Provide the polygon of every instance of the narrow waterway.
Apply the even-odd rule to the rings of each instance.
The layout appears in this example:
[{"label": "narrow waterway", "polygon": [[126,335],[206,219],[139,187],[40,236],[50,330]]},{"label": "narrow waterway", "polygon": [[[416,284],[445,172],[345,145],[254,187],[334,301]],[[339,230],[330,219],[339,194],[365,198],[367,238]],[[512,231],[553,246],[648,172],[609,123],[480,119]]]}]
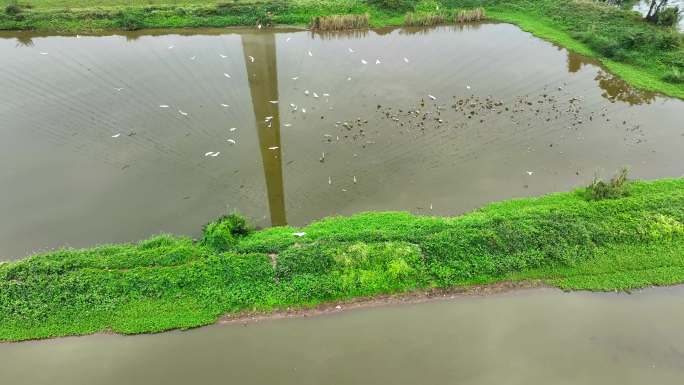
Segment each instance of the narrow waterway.
[{"label": "narrow waterway", "polygon": [[110,242],[135,241],[163,231],[197,237],[203,224],[227,212],[240,211],[258,226],[307,223],[326,216],[372,210],[402,210],[431,215],[457,215],[496,200],[563,191],[587,184],[595,175],[610,176],[621,166],[629,166],[635,178],[680,177],[684,172],[684,102],[631,88],[592,61],[538,39],[510,24],[489,24],[423,29],[389,29],[323,34],[292,30],[209,30],[140,32],[108,36],[44,36],[28,33],[0,33],[0,214],[0,260],[13,259],[43,250],[64,246],[83,247]]},{"label": "narrow waterway", "polygon": [[565,293],[551,289],[526,290],[484,297],[465,297],[418,304],[358,309],[322,316],[262,321],[257,323],[218,325],[191,330],[139,336],[99,335],[0,345],[0,383],[18,385],[218,384],[280,384],[285,385],[344,384],[482,384],[539,385],[588,384],[607,385],[680,384],[684,375],[684,287],[647,289],[633,294]]}]

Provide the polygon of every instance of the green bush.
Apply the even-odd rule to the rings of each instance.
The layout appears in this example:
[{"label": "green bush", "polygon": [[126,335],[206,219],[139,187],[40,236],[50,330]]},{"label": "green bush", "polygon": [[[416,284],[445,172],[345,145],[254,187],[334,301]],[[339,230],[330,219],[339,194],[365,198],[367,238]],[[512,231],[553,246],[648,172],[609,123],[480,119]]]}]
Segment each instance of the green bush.
[{"label": "green bush", "polygon": [[656,24],[664,26],[673,26],[677,25],[681,17],[679,7],[669,7],[660,11],[657,16],[656,20]]},{"label": "green bush", "polygon": [[130,31],[135,30],[141,29],[144,25],[143,20],[143,15],[133,10],[126,10],[118,12],[117,24],[121,29]]},{"label": "green bush", "polygon": [[16,1],[11,1],[6,5],[4,10],[7,15],[17,15],[22,12],[23,9],[21,5]]},{"label": "green bush", "polygon": [[628,168],[622,168],[608,183],[598,178],[594,178],[594,179],[586,191],[586,195],[589,200],[615,199],[624,197],[629,195],[630,189],[629,191]]},{"label": "green bush", "polygon": [[250,233],[252,229],[247,223],[246,219],[242,216],[234,213],[235,214],[225,215],[212,222],[209,223],[203,227],[203,233],[202,244],[219,251],[224,251],[228,250],[235,245],[237,239]]},{"label": "green bush", "polygon": [[678,84],[684,83],[684,72],[675,67],[674,67],[664,73],[663,77],[663,81],[664,79],[666,82]]}]

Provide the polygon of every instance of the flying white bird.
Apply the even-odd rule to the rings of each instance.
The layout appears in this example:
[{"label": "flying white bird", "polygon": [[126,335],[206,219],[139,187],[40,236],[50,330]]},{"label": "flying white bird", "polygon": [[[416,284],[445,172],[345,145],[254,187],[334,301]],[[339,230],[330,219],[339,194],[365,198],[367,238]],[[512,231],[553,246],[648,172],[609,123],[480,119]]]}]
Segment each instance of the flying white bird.
[{"label": "flying white bird", "polygon": [[531,176],[532,175],[535,173],[532,171],[527,171],[527,174]]},{"label": "flying white bird", "polygon": [[284,127],[289,127],[293,125],[291,124],[288,123],[284,124]]},{"label": "flying white bird", "polygon": [[300,78],[297,76],[293,77],[291,79],[296,81],[297,80]]},{"label": "flying white bird", "polygon": [[347,81],[351,81],[352,79],[352,77],[347,77]]},{"label": "flying white bird", "polygon": [[357,179],[356,176],[353,176],[353,183],[357,184],[355,183],[357,183]]},{"label": "flying white bird", "polygon": [[230,132],[234,132],[237,128],[235,127],[233,127],[229,129]]},{"label": "flying white bird", "polygon": [[279,148],[278,146],[271,146],[273,147],[268,147],[269,150],[275,150]]},{"label": "flying white bird", "polygon": [[212,154],[209,156],[216,157],[220,154],[220,153],[221,152],[216,152]]},{"label": "flying white bird", "polygon": [[190,60],[195,60],[196,58],[196,56],[192,56],[191,58],[190,56]]},{"label": "flying white bird", "polygon": [[329,97],[331,95],[328,93],[323,93],[322,95],[325,97]]},{"label": "flying white bird", "polygon": [[296,105],[292,103],[290,103],[290,107],[292,108],[296,108]]},{"label": "flying white bird", "polygon": [[170,45],[168,48],[170,50],[176,47],[174,45]]},{"label": "flying white bird", "polygon": [[224,72],[224,76],[227,78],[231,78],[231,76],[229,74],[225,73]]},{"label": "flying white bird", "polygon": [[255,62],[255,58],[252,56],[248,56],[248,57],[250,61],[250,62],[254,63]]},{"label": "flying white bird", "polygon": [[120,92],[121,91],[125,88],[120,87],[122,88],[114,88],[115,90]]},{"label": "flying white bird", "polygon": [[236,144],[236,141],[233,139],[227,139],[227,143],[228,142],[232,144]]},{"label": "flying white bird", "polygon": [[378,59],[377,58],[375,64],[381,64],[381,61]]},{"label": "flying white bird", "polygon": [[269,102],[269,103],[273,104],[277,104],[280,102],[276,100],[272,100],[270,101]]},{"label": "flying white bird", "polygon": [[312,57],[313,55],[311,51],[309,50],[308,52],[308,56]]},{"label": "flying white bird", "polygon": [[40,55],[48,55],[48,53],[46,52],[40,52]]},{"label": "flying white bird", "polygon": [[159,105],[160,108],[169,108],[169,105]]},{"label": "flying white bird", "polygon": [[332,180],[330,176],[329,176],[328,180],[328,184],[331,185],[332,184]]},{"label": "flying white bird", "polygon": [[355,52],[352,48],[348,48],[348,52],[350,53],[354,53]]},{"label": "flying white bird", "polygon": [[224,107],[231,107],[227,104],[221,103],[221,106]]},{"label": "flying white bird", "polygon": [[403,58],[405,59],[403,59],[405,63],[409,63],[409,59],[405,57]]},{"label": "flying white bird", "polygon": [[361,63],[365,65],[366,63],[367,65],[367,61],[363,59],[362,58]]},{"label": "flying white bird", "polygon": [[227,55],[221,54],[219,54],[220,57],[224,59],[227,58]]},{"label": "flying white bird", "polygon": [[305,90],[304,93],[304,94],[308,96],[310,93],[310,91],[309,90]]},{"label": "flying white bird", "polygon": [[466,86],[467,89],[471,89],[471,86],[467,85],[469,86]]},{"label": "flying white bird", "polygon": [[304,108],[303,107],[301,111],[303,112],[301,113],[306,113],[306,109]]},{"label": "flying white bird", "polygon": [[117,138],[122,134],[118,133],[111,136],[113,138]]},{"label": "flying white bird", "polygon": [[188,116],[188,113],[185,112],[181,110],[178,110],[179,113],[183,116]]},{"label": "flying white bird", "polygon": [[286,38],[286,42],[289,42],[291,39],[291,37],[287,37],[289,38]]},{"label": "flying white bird", "polygon": [[315,92],[313,92],[313,96],[314,98],[318,98],[319,97],[317,93]]},{"label": "flying white bird", "polygon": [[428,97],[432,100],[436,100],[437,98],[436,97],[432,95],[428,95]]},{"label": "flying white bird", "polygon": [[206,152],[204,155],[205,157],[210,155],[214,153],[213,151],[209,151],[211,152]]}]

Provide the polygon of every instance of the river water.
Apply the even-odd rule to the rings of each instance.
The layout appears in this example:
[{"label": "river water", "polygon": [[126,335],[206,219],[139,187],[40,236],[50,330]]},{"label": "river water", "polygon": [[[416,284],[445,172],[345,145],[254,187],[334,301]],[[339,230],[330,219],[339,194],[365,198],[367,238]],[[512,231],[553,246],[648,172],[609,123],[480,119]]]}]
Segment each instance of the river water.
[{"label": "river water", "polygon": [[465,297],[418,304],[349,310],[317,317],[271,320],[248,324],[215,325],[188,331],[138,336],[99,335],[0,345],[0,383],[18,385],[218,384],[280,384],[285,385],[344,384],[485,384],[534,385],[593,384],[602,385],[681,384],[684,377],[684,286],[644,290],[631,295],[621,294],[563,293],[554,289],[529,290],[483,297]]},{"label": "river water", "polygon": [[307,223],[326,216],[372,210],[407,210],[418,214],[457,215],[496,200],[567,190],[588,183],[594,175],[609,176],[622,166],[630,166],[636,178],[680,177],[684,172],[684,102],[633,89],[589,60],[552,45],[505,23],[426,29],[387,29],[347,33],[315,33],[293,30],[208,30],[139,32],[107,36],[44,36],[27,33],[0,34],[0,213],[0,259],[14,259],[34,252],[62,246],[84,247],[107,242],[134,241],[163,231],[198,237],[202,225],[221,214],[238,209],[258,226]]}]

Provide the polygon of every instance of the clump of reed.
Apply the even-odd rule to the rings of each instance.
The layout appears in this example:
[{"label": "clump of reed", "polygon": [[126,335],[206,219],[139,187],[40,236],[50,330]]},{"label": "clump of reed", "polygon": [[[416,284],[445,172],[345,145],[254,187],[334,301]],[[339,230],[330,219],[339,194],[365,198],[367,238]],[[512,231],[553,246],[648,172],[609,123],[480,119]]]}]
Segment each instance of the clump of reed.
[{"label": "clump of reed", "polygon": [[369,14],[349,14],[346,15],[317,16],[312,19],[310,25],[311,29],[328,31],[339,30],[344,30],[369,28],[370,23]]},{"label": "clump of reed", "polygon": [[447,17],[440,13],[418,13],[408,12],[405,16],[404,21],[404,25],[410,27],[432,26],[446,23]]},{"label": "clump of reed", "polygon": [[462,10],[454,14],[454,21],[459,24],[482,21],[486,19],[486,14],[484,8],[479,7],[471,10]]}]

